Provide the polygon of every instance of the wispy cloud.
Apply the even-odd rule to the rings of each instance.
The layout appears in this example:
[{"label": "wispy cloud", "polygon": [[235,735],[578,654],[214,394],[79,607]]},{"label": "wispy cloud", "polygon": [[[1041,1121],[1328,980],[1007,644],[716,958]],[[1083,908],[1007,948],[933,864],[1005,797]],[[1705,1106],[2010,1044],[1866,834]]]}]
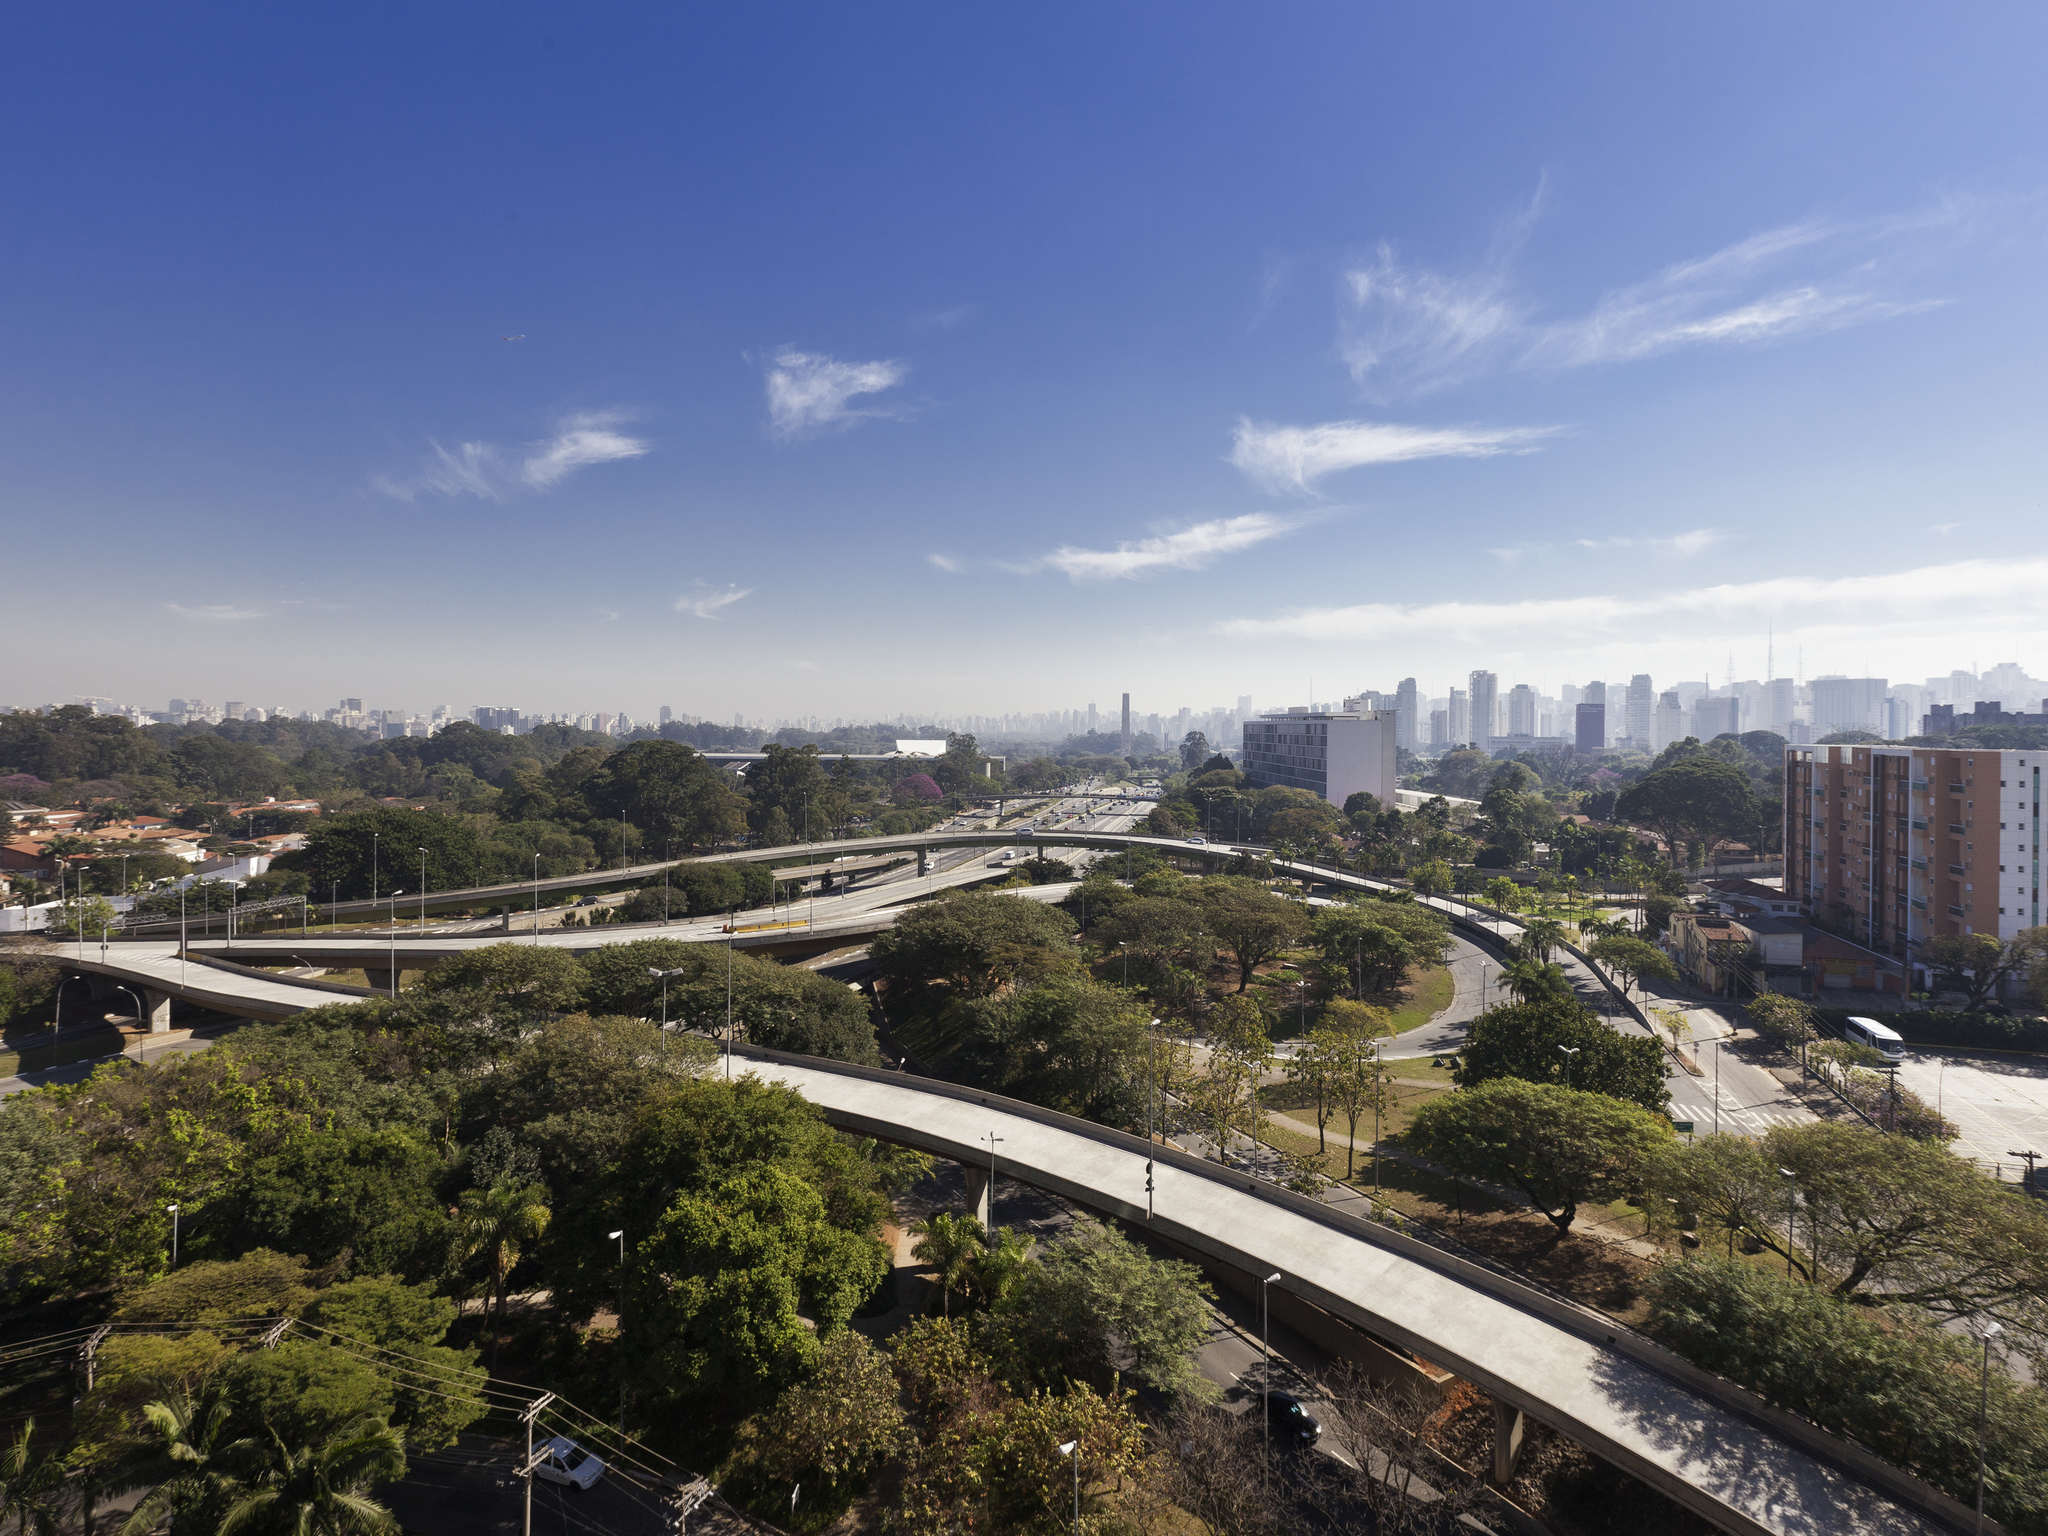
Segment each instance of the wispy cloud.
[{"label": "wispy cloud", "polygon": [[928,554],[926,558],[929,564],[939,570],[949,573],[958,573],[962,568],[962,562],[956,557],[942,553],[934,552]]},{"label": "wispy cloud", "polygon": [[1225,620],[1215,630],[1236,640],[1367,641],[1398,637],[1417,643],[1539,634],[1551,649],[1638,637],[1645,627],[1679,620],[1757,630],[1782,615],[1797,614],[1803,626],[1864,622],[1872,612],[1884,612],[1888,623],[1945,620],[1994,623],[2005,617],[2031,622],[2038,614],[2038,596],[2048,582],[2048,557],[2007,561],[1974,560],[1856,577],[1795,576],[1643,595],[1596,594],[1499,602],[1380,603],[1302,609],[1286,614]]},{"label": "wispy cloud", "polygon": [[519,490],[548,490],[576,470],[592,465],[642,456],[650,451],[650,443],[619,431],[626,417],[617,411],[578,412],[562,419],[551,436],[532,444],[516,464],[491,442],[466,441],[451,448],[429,439],[430,456],[420,470],[409,476],[376,476],[371,485],[382,494],[410,503],[424,496],[469,497],[496,502]]},{"label": "wispy cloud", "polygon": [[552,486],[575,470],[592,465],[639,457],[649,452],[649,443],[618,431],[624,419],[618,412],[588,412],[571,415],[563,420],[552,437],[535,445],[520,467],[520,477],[527,485],[541,490]]},{"label": "wispy cloud", "polygon": [[955,330],[973,321],[980,313],[979,305],[971,303],[961,303],[925,311],[911,318],[912,330],[923,332]]},{"label": "wispy cloud", "polygon": [[191,605],[166,601],[164,608],[176,617],[190,621],[208,623],[235,623],[257,620],[268,616],[264,609],[230,604],[203,604]]},{"label": "wispy cloud", "polygon": [[1063,545],[1042,558],[1037,564],[1061,571],[1074,581],[1134,578],[1159,569],[1200,569],[1222,555],[1244,550],[1290,532],[1298,522],[1268,513],[1252,513],[1197,523],[1184,528],[1102,550]]},{"label": "wispy cloud", "polygon": [[1596,538],[1579,538],[1573,541],[1577,547],[1588,550],[1633,549],[1666,553],[1688,558],[1696,556],[1724,541],[1726,535],[1722,530],[1701,528],[1666,536],[1652,535],[1627,535]]},{"label": "wispy cloud", "polygon": [[1422,427],[1390,423],[1342,421],[1310,426],[1273,425],[1240,419],[1235,430],[1231,462],[1251,479],[1270,487],[1308,491],[1323,476],[1355,468],[1433,458],[1479,458],[1535,451],[1542,440],[1555,434],[1557,428]]},{"label": "wispy cloud", "polygon": [[873,404],[855,404],[900,385],[909,376],[908,364],[893,360],[850,362],[787,348],[777,353],[766,375],[766,393],[772,429],[780,436],[796,437],[847,425],[861,419],[902,415],[902,409]]},{"label": "wispy cloud", "polygon": [[721,589],[708,587],[700,582],[689,592],[678,597],[673,604],[674,611],[705,620],[715,620],[727,609],[751,595],[754,589],[729,585]]},{"label": "wispy cloud", "polygon": [[1514,368],[1558,369],[1636,360],[1685,348],[1754,346],[1861,325],[1938,307],[1946,300],[1889,292],[1880,259],[1933,232],[1955,229],[1971,216],[1968,203],[1947,201],[1913,213],[1856,221],[1808,219],[1761,231],[1702,256],[1680,260],[1643,279],[1609,289],[1584,313],[1548,317],[1517,286],[1513,265],[1540,203],[1540,193],[1470,273],[1446,272],[1409,264],[1388,243],[1344,276],[1348,305],[1339,346],[1356,380],[1377,393],[1423,393],[1478,374]]}]

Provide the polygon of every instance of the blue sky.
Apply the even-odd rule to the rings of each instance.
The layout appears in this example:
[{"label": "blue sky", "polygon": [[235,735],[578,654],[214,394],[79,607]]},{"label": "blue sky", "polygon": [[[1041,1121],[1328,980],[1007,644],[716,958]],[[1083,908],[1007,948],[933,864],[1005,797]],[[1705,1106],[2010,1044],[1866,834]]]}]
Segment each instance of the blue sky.
[{"label": "blue sky", "polygon": [[0,703],[94,693],[318,705],[346,692],[395,708],[480,702],[715,715],[1033,709],[1134,695],[1140,709],[1333,695],[1414,674],[1436,692],[1478,665],[1545,688],[1590,677],[1761,676],[1770,624],[1781,665],[1906,676],[2011,659],[2048,673],[2045,398],[2043,10],[2033,6],[1277,7],[1179,5],[1034,7],[48,8],[22,18],[0,69],[0,517],[15,640],[0,663]]}]

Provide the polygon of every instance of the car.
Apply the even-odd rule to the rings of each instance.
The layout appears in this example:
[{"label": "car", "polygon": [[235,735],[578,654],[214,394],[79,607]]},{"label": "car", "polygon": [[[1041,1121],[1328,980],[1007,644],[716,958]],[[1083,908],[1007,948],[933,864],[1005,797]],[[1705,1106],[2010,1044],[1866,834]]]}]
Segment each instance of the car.
[{"label": "car", "polygon": [[1315,1444],[1320,1437],[1321,1425],[1296,1396],[1286,1391],[1275,1390],[1267,1394],[1267,1418],[1275,1436],[1284,1442],[1305,1447]]},{"label": "car", "polygon": [[584,895],[577,900],[575,905],[581,907],[599,905],[600,898],[595,895]]},{"label": "car", "polygon": [[1035,839],[1036,833],[1031,827],[1024,827],[1017,830],[1014,835],[1018,841],[1030,841]]},{"label": "car", "polygon": [[543,1481],[554,1483],[581,1491],[587,1490],[601,1478],[605,1470],[605,1464],[601,1459],[565,1436],[556,1436],[535,1449],[540,1458],[534,1468],[534,1475]]}]

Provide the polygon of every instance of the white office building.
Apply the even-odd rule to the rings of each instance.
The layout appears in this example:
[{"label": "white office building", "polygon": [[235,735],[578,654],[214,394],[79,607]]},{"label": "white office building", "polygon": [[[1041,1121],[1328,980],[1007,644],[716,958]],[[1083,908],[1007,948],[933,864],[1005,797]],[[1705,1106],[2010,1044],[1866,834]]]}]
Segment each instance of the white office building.
[{"label": "white office building", "polygon": [[1303,709],[1265,715],[1245,723],[1241,768],[1252,785],[1262,788],[1277,785],[1309,790],[1340,809],[1350,795],[1363,791],[1374,795],[1385,806],[1392,807],[1398,782],[1396,713],[1393,709],[1330,714]]}]

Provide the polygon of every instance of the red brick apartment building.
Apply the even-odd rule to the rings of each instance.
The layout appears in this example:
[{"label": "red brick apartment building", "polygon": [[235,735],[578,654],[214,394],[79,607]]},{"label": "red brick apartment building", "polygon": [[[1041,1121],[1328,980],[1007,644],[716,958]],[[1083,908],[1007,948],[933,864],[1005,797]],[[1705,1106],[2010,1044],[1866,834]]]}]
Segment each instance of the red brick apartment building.
[{"label": "red brick apartment building", "polygon": [[2042,784],[2048,751],[2004,751],[1875,745],[1788,747],[1785,772],[1785,887],[1815,924],[1901,962],[1913,962],[1921,945],[1934,937],[1982,933],[2007,938],[2043,922],[2041,864]]}]

